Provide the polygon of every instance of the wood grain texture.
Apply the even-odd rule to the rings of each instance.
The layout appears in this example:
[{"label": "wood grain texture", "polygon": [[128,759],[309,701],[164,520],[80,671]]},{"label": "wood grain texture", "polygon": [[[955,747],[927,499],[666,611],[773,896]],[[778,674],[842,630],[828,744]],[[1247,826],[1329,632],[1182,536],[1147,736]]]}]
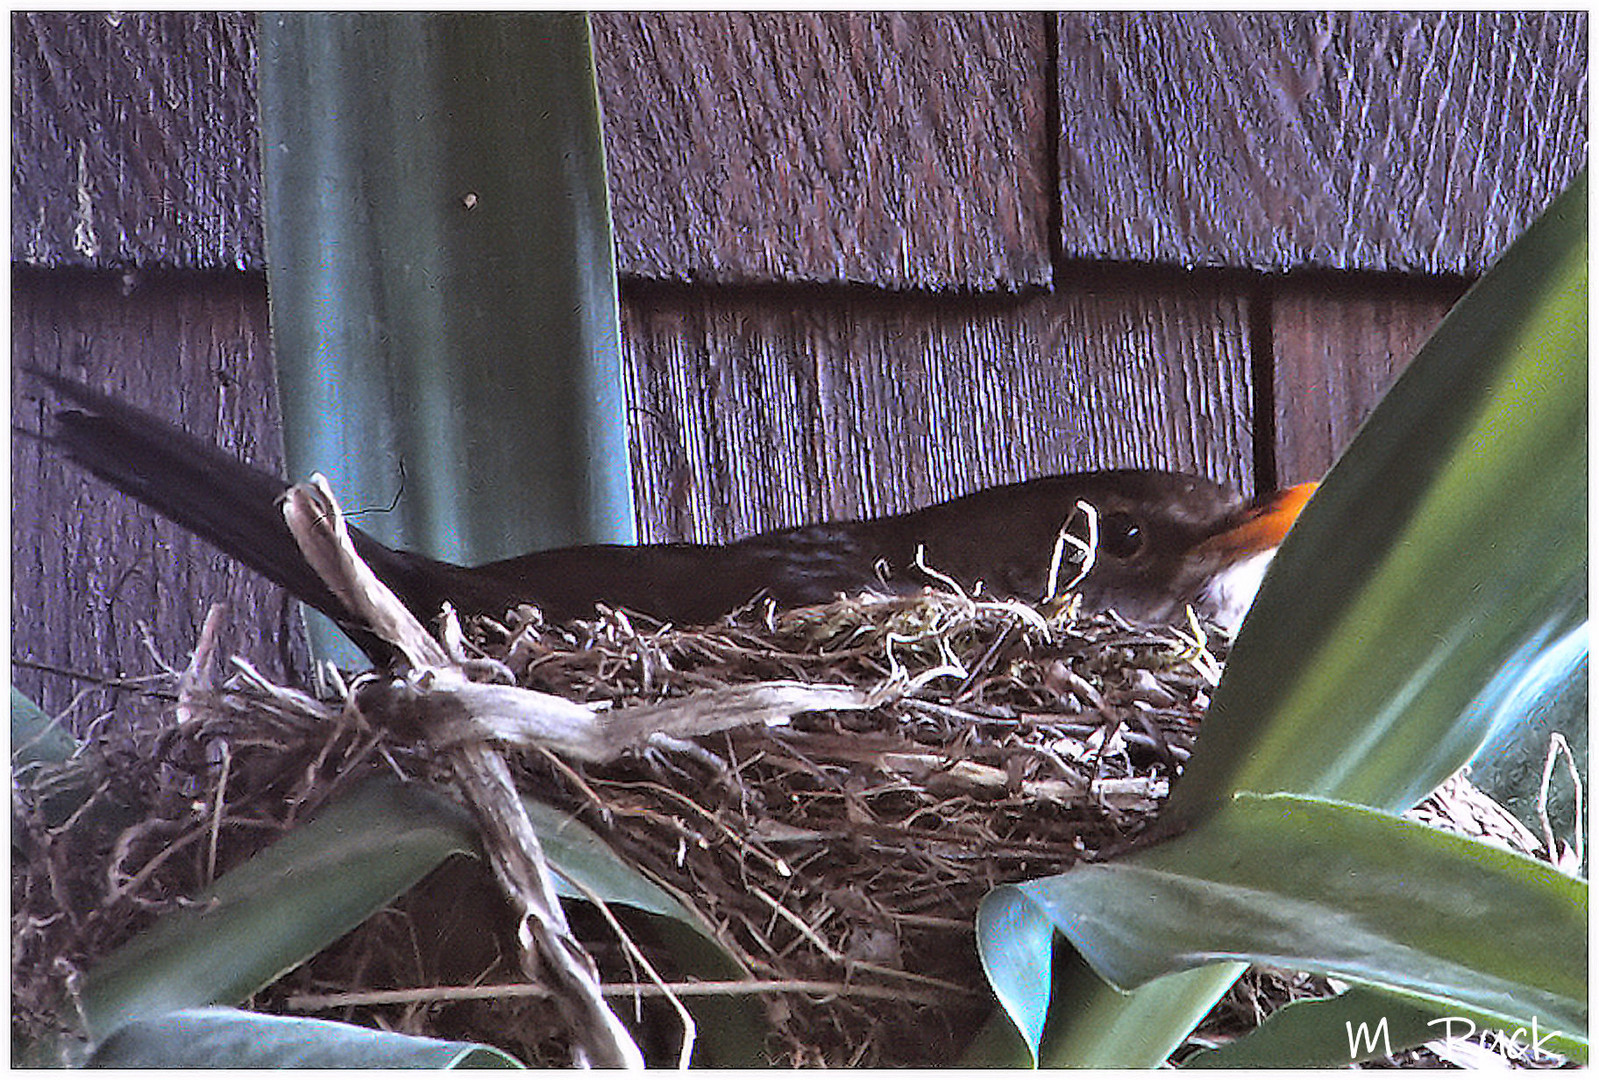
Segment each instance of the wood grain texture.
[{"label": "wood grain texture", "polygon": [[1276,464],[1279,482],[1287,484],[1319,479],[1347,446],[1361,424],[1463,292],[1465,285],[1446,281],[1378,280],[1307,281],[1290,279],[1275,287],[1272,306]]},{"label": "wood grain texture", "polygon": [[[1067,14],[1059,16],[1059,115],[1049,116],[1045,14],[601,13],[594,20],[621,273],[662,280],[867,282],[885,286],[1006,288],[1049,281],[1049,129],[1058,124],[1062,253],[1071,258],[1268,268],[1317,267],[1477,274],[1561,188],[1586,156],[1586,13]],[[43,266],[259,269],[261,262],[259,168],[255,145],[255,18],[248,13],[56,13],[13,13],[13,261]]]},{"label": "wood grain texture", "polygon": [[[297,606],[275,587],[61,459],[32,437],[12,436],[12,650],[14,683],[50,713],[65,708],[90,682],[49,674],[38,665],[102,677],[147,675],[159,670],[143,642],[142,621],[164,661],[179,667],[186,663],[211,601],[229,604],[222,654],[240,653],[274,676],[308,671]],[[269,343],[264,282],[258,277],[199,275],[153,278],[128,291],[110,275],[21,272],[12,277],[13,362],[78,378],[146,407],[269,468],[281,468],[282,450]],[[36,381],[14,370],[12,390],[13,427],[40,432],[57,404]],[[110,692],[96,692],[80,703],[71,721],[78,725],[110,706]]]},{"label": "wood grain texture", "polygon": [[116,14],[55,11],[12,14],[13,112],[12,145],[12,258],[22,264],[87,267],[260,268],[262,248],[256,111],[254,16],[242,13],[186,12]]},{"label": "wood grain texture", "polygon": [[1059,15],[1061,240],[1065,257],[1280,269],[1307,267],[1461,274],[1478,274],[1560,192],[1587,158],[1587,13],[1073,13]]},{"label": "wood grain texture", "polygon": [[728,293],[637,287],[624,291],[624,345],[632,406],[635,488],[641,539],[725,540],[773,527],[902,511],[988,485],[1081,468],[1139,465],[1193,470],[1248,489],[1252,482],[1251,399],[1244,299],[1228,290],[1180,278],[1131,290],[1088,283],[1049,297],[932,299],[918,296]]},{"label": "wood grain texture", "polygon": [[626,275],[675,280],[868,282],[889,287],[1010,287],[1049,281],[1050,160],[1047,148],[1045,15],[1031,14],[919,13],[600,13],[592,17],[612,187],[619,269]]},{"label": "wood grain texture", "polygon": [[[783,14],[604,14],[594,22],[621,274],[682,280],[847,280],[934,287],[1047,282],[1049,193],[1043,16]],[[14,15],[13,254],[23,264],[84,267],[261,268],[262,254],[255,87],[255,20],[250,14],[182,13],[121,15],[49,12]]]}]

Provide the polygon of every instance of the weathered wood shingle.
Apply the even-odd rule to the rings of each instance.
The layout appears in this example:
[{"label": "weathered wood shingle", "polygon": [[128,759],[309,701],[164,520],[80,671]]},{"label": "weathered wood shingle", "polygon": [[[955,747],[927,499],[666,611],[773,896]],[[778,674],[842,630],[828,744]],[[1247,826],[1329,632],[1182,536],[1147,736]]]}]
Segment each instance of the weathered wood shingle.
[{"label": "weathered wood shingle", "polygon": [[1081,13],[1059,15],[1061,245],[1065,257],[1284,270],[1304,267],[1477,275],[1567,184],[1587,158],[1587,18],[1585,13],[1217,13]]},{"label": "weathered wood shingle", "polygon": [[[1049,281],[1049,163],[1043,89],[1047,64],[1043,15],[600,14],[593,20],[622,275],[705,281],[858,281],[887,286],[1012,288]],[[13,260],[43,266],[262,269],[263,263],[255,89],[255,16],[237,13],[101,14],[14,13]]]},{"label": "weathered wood shingle", "polygon": [[[304,675],[309,668],[297,604],[282,591],[200,540],[80,470],[33,438],[12,438],[13,682],[51,712],[63,709],[90,683],[151,672],[155,664],[147,640],[165,663],[183,666],[212,601],[230,606],[222,655],[241,653],[273,676]],[[111,275],[25,271],[12,278],[13,354],[30,365],[91,383],[170,418],[192,432],[268,469],[282,469],[282,442],[267,327],[266,294],[261,278],[232,274],[163,275],[129,289]],[[12,383],[12,423],[22,431],[44,432],[59,401],[22,373]],[[111,700],[104,688],[81,703],[74,723],[93,717]]]},{"label": "weathered wood shingle", "polygon": [[1448,280],[1399,283],[1391,279],[1284,281],[1274,292],[1271,311],[1275,455],[1278,481],[1285,484],[1319,479],[1353,438],[1361,424],[1464,291],[1463,283]]},{"label": "weathered wood shingle", "polygon": [[13,113],[12,142],[12,260],[22,264],[92,268],[261,269],[262,230],[255,80],[255,16],[243,13],[183,12],[118,14],[58,11],[12,14]]},{"label": "weathered wood shingle", "polygon": [[[600,13],[593,18],[621,274],[652,279],[722,282],[850,281],[894,288],[1014,288],[1050,282],[1049,202],[1058,186],[1061,252],[1066,258],[1284,270],[1306,267],[1476,275],[1567,183],[1587,155],[1587,13],[1070,13],[1057,16],[1056,116],[1050,116],[1047,14]],[[245,13],[43,13],[13,13],[13,260],[34,265],[260,269],[262,260],[255,92],[255,16]],[[1058,124],[1058,179],[1048,155],[1052,124]]]},{"label": "weathered wood shingle", "polygon": [[625,308],[624,338],[632,409],[635,485],[641,535],[650,539],[724,540],[779,525],[902,511],[988,485],[1073,469],[1139,465],[1192,470],[1247,488],[1252,484],[1252,406],[1245,298],[1233,291],[1162,274],[1136,290],[1085,282],[1045,296],[936,298],[877,295],[774,297],[654,289],[636,297]]},{"label": "weathered wood shingle", "polygon": [[1012,287],[1049,282],[1050,164],[1045,106],[1046,28],[1043,13],[604,13],[592,17],[612,185],[619,267],[625,275],[710,282],[851,281],[886,287]]}]

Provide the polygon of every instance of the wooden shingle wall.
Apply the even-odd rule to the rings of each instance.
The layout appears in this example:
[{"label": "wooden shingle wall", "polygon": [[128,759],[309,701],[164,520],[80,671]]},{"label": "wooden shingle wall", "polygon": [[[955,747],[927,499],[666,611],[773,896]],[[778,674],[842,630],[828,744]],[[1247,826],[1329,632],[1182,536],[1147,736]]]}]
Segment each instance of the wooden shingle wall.
[{"label": "wooden shingle wall", "polygon": [[[1587,27],[1585,13],[778,14],[606,12],[592,18],[613,194],[639,528],[643,539],[722,539],[775,525],[907,508],[979,486],[1065,469],[1133,464],[1188,468],[1250,488],[1316,477],[1458,295],[1586,161]],[[266,318],[254,90],[255,18],[241,13],[13,14],[13,363],[67,371],[146,403],[270,466],[281,460]],[[299,644],[279,645],[285,606],[274,590],[16,438],[13,455],[13,680],[51,710],[66,706],[88,676],[152,671],[139,620],[168,659],[182,661],[210,599],[232,599],[236,649],[275,673],[303,667]],[[37,430],[45,405],[14,380],[14,426]]]},{"label": "wooden shingle wall", "polygon": [[1059,63],[1063,256],[1294,271],[1313,268],[1475,276],[1565,185],[1586,154],[1586,21],[1583,16],[1537,13],[1195,12],[1187,13],[1075,13],[1060,16]]}]

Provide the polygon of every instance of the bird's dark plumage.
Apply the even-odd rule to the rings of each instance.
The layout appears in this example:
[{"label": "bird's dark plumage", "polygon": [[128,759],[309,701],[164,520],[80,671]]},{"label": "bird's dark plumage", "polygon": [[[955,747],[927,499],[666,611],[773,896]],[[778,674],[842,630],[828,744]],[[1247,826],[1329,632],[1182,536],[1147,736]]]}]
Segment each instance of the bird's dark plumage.
[{"label": "bird's dark plumage", "polygon": [[[1113,608],[1136,622],[1179,617],[1185,604],[1204,606],[1214,578],[1245,558],[1274,546],[1281,532],[1245,550],[1226,542],[1263,513],[1230,490],[1202,478],[1152,470],[1113,470],[1053,476],[992,488],[898,516],[776,530],[726,544],[600,545],[551,550],[468,568],[388,548],[352,527],[351,535],[361,556],[419,618],[430,623],[446,600],[462,613],[500,616],[518,603],[534,603],[556,620],[591,615],[597,601],[681,623],[709,622],[764,593],[785,607],[816,603],[866,588],[911,592],[930,580],[912,565],[919,546],[929,566],[969,588],[981,581],[991,593],[1041,600],[1058,534],[1082,499],[1097,510],[1101,536],[1092,572],[1077,586],[1090,610]],[[365,649],[373,650],[343,606],[301,558],[278,505],[287,483],[114,398],[64,377],[39,373],[74,408],[59,412],[50,439],[85,469],[197,534],[349,628]]]}]

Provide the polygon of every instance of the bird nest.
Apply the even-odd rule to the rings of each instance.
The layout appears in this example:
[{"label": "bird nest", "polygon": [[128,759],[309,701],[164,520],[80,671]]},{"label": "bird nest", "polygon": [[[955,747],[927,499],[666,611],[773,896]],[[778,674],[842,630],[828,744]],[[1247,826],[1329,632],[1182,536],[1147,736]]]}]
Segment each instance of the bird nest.
[{"label": "bird nest", "polygon": [[1050,874],[1123,845],[1151,817],[1190,746],[1215,660],[1202,646],[1171,631],[1137,631],[1107,618],[1047,620],[1031,609],[930,592],[910,598],[858,598],[815,609],[751,615],[714,629],[642,631],[621,615],[537,635],[537,645],[517,652],[530,630],[523,625],[497,642],[531,686],[583,700],[652,700],[774,680],[859,687],[885,700],[869,709],[802,712],[781,726],[736,727],[700,741],[694,753],[664,752],[588,769],[529,763],[536,789],[598,831],[629,861],[685,895],[750,974],[782,992],[769,1009],[779,1059],[797,1064],[912,1064],[952,1060],[991,1006],[975,951],[972,923],[981,897],[996,885]]},{"label": "bird nest", "polygon": [[[716,950],[685,948],[683,924],[611,910],[574,909],[571,927],[651,1061],[671,1062],[684,1035],[666,993],[700,1005],[702,1039],[753,1040],[768,1060],[787,1065],[921,1065],[954,1062],[996,1007],[977,958],[972,924],[981,898],[996,885],[1048,875],[1127,847],[1151,818],[1189,753],[1227,646],[1198,627],[1136,629],[1117,619],[932,590],[911,597],[862,596],[789,612],[758,605],[705,628],[664,627],[618,610],[551,626],[529,607],[443,638],[468,693],[517,689],[584,705],[585,715],[616,721],[599,736],[492,731],[520,791],[584,824],[626,863],[679,899]],[[57,1028],[76,976],[163,913],[193,904],[210,883],[374,772],[437,786],[470,803],[482,794],[450,756],[469,736],[427,718],[397,680],[373,678],[316,695],[272,684],[241,663],[222,685],[209,685],[202,646],[159,725],[134,722],[70,769],[91,769],[96,795],[67,823],[48,826],[30,805],[13,879],[13,1039]],[[517,932],[527,909],[507,900],[499,831],[484,828],[500,888],[479,862],[452,860],[387,911],[257,996],[254,1005],[492,1044],[535,1064],[570,1064],[573,1014],[558,987],[531,985]],[[133,824],[92,812],[96,803],[141,807]],[[653,733],[633,738],[628,717]]]}]

